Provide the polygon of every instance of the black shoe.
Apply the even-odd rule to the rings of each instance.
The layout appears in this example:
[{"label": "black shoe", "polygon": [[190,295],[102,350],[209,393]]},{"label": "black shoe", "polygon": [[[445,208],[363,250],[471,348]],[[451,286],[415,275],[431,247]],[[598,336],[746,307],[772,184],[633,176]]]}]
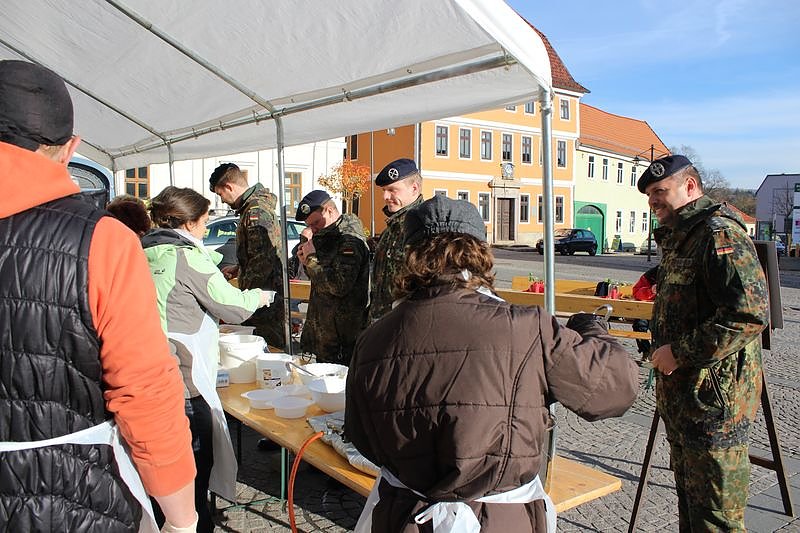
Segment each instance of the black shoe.
[{"label": "black shoe", "polygon": [[281,449],[280,445],[266,438],[261,438],[257,444],[257,449],[263,451],[277,451]]}]

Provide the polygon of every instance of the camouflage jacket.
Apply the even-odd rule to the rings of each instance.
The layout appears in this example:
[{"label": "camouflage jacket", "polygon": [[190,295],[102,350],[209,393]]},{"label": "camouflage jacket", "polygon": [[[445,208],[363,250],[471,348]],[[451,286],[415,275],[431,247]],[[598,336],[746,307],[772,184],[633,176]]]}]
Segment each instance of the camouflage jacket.
[{"label": "camouflage jacket", "polygon": [[417,207],[424,201],[421,194],[415,201],[392,214],[384,206],[384,214],[388,217],[386,222],[387,226],[381,235],[375,251],[375,258],[371,283],[371,290],[369,316],[370,322],[375,321],[390,310],[394,299],[392,294],[394,286],[394,277],[403,265],[405,254],[403,226],[405,217],[408,211]]},{"label": "camouflage jacket", "polygon": [[258,288],[277,291],[276,302],[282,294],[283,288],[282,243],[281,228],[275,212],[277,197],[264,188],[262,184],[258,183],[245,191],[239,201],[242,205],[236,210],[241,219],[237,229],[237,257],[240,269],[239,276],[239,287],[243,289]]},{"label": "camouflage jacket", "polygon": [[761,383],[761,355],[760,334],[768,321],[768,309],[766,281],[752,242],[739,218],[727,208],[704,196],[679,210],[679,222],[673,227],[660,227],[655,232],[656,242],[662,247],[663,255],[659,268],[652,326],[654,347],[670,344],[678,367],[670,376],[658,374],[656,394],[659,413],[665,421],[668,438],[690,446],[726,447],[746,442],[749,426],[758,406]]},{"label": "camouflage jacket", "polygon": [[301,338],[302,351],[314,353],[322,361],[348,363],[357,337],[366,325],[369,282],[369,253],[362,224],[356,216],[345,214],[336,222],[314,234],[312,241],[316,252],[309,256],[305,269],[311,283],[308,311]]}]

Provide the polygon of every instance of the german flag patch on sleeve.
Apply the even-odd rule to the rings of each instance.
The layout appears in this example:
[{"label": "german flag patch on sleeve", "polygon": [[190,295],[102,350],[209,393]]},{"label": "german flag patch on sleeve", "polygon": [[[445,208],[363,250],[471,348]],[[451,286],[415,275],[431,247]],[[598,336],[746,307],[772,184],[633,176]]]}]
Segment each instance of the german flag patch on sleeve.
[{"label": "german flag patch on sleeve", "polygon": [[733,244],[727,231],[717,231],[713,232],[715,255],[720,256],[730,254],[734,252]]},{"label": "german flag patch on sleeve", "polygon": [[355,254],[354,248],[350,247],[345,247],[340,250],[340,254],[347,256],[351,256]]}]

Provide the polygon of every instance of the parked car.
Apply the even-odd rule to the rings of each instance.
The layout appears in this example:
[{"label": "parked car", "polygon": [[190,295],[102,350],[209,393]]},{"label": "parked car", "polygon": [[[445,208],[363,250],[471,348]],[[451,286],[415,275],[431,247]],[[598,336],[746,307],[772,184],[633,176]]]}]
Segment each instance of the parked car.
[{"label": "parked car", "polygon": [[[658,247],[654,239],[651,239],[649,242],[650,255],[658,255],[659,251]],[[648,240],[644,240],[637,252],[638,254],[643,255],[648,255]]]},{"label": "parked car", "polygon": [[775,239],[775,243],[776,251],[777,256],[785,256],[787,252],[786,246],[781,240],[777,239]]},{"label": "parked car", "polygon": [[[554,234],[554,247],[555,251],[564,255],[572,255],[577,251],[583,251],[592,256],[596,254],[598,247],[596,237],[591,231],[583,229],[572,228],[556,230]],[[539,254],[543,254],[543,238],[536,243],[536,248]]]},{"label": "parked car", "polygon": [[[225,216],[209,221],[206,228],[206,234],[203,240],[204,245],[209,248],[217,251],[223,255],[223,259],[219,266],[222,267],[236,264],[236,231],[239,220],[239,216]],[[296,220],[292,218],[287,218],[287,231],[288,247],[289,253],[299,242],[300,232],[306,227],[305,223]]]}]

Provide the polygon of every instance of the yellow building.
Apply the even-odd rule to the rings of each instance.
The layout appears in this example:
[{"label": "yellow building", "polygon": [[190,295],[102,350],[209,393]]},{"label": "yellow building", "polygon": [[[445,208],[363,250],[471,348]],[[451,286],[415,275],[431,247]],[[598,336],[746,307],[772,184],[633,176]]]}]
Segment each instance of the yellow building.
[{"label": "yellow building", "polygon": [[[423,196],[429,198],[436,193],[466,200],[477,206],[486,223],[489,241],[493,243],[534,243],[543,234],[542,211],[542,137],[539,105],[533,102],[523,102],[505,108],[350,136],[347,140],[347,158],[371,168],[373,177],[388,163],[400,157],[415,158],[423,176]],[[550,56],[554,90],[552,131],[555,227],[569,227],[573,224],[574,176],[580,120],[580,97],[589,91],[574,80],[544,35],[540,33]],[[372,191],[359,200],[358,215],[373,233],[380,233],[386,227],[381,188],[373,187]]]}]

